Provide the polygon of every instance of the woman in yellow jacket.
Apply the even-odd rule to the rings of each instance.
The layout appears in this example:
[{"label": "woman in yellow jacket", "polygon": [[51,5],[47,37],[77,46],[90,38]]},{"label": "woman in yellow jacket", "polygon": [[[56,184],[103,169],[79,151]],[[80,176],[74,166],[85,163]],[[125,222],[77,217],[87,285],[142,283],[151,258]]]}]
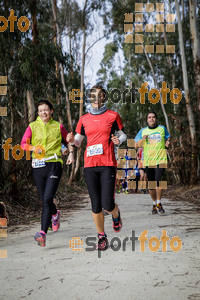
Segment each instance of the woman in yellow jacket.
[{"label": "woman in yellow jacket", "polygon": [[[60,211],[56,209],[53,199],[57,190],[62,174],[62,166],[63,162],[61,158],[61,143],[63,139],[65,142],[68,133],[64,126],[52,119],[53,110],[53,106],[48,100],[42,100],[37,103],[38,113],[38,117],[34,122],[30,123],[23,136],[21,143],[22,148],[27,151],[33,151],[32,156],[33,177],[39,193],[42,203],[41,231],[35,234],[34,239],[39,243],[37,244],[44,247],[46,244],[46,236],[51,219],[52,217],[52,225],[53,231],[58,231],[60,224]],[[73,147],[69,145],[69,154],[67,164],[71,164],[73,161]]]}]

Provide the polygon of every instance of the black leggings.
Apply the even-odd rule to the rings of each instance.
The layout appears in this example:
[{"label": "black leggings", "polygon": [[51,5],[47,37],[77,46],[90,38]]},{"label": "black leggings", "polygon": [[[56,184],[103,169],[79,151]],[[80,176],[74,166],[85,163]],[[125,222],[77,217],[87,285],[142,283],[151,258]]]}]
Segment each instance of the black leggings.
[{"label": "black leggings", "polygon": [[37,168],[33,168],[33,175],[35,183],[42,201],[42,209],[41,226],[41,230],[43,230],[46,234],[50,223],[52,215],[56,214],[57,210],[55,204],[53,203],[53,199],[57,190],[62,174],[62,166],[60,162],[48,162],[45,167]]},{"label": "black leggings", "polygon": [[163,173],[164,173],[164,168],[159,168],[159,165],[158,165],[156,166],[155,167],[155,168],[146,167],[146,172],[148,181],[156,181],[157,183],[157,187],[159,187],[159,181],[161,181]]},{"label": "black leggings", "polygon": [[95,213],[100,213],[102,210],[102,206],[105,210],[109,211],[111,211],[114,209],[115,205],[115,198],[114,200],[115,192],[116,173],[116,169],[115,167],[107,166],[100,166],[96,167],[93,167],[85,168],[84,171],[89,194],[91,199],[92,208],[92,212]]}]

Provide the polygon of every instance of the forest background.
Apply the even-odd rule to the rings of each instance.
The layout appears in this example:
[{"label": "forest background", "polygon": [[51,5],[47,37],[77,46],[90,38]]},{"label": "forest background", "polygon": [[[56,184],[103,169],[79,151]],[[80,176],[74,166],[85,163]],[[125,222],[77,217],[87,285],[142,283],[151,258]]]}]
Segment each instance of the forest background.
[{"label": "forest background", "polygon": [[[133,103],[129,92],[122,101],[113,101],[108,97],[108,107],[118,112],[122,119],[128,138],[133,138],[141,128],[146,126],[146,113],[152,109],[158,113],[158,123],[164,125],[171,134],[171,145],[168,151],[169,165],[167,171],[168,184],[172,185],[176,183],[188,187],[198,184],[200,177],[200,74],[200,44],[199,40],[200,16],[200,0],[148,1],[154,5],[154,13],[145,12],[146,1],[120,0],[84,0],[82,4],[75,0],[37,0],[23,1],[5,0],[0,2],[0,15],[8,19],[12,8],[16,17],[26,16],[30,22],[30,26],[27,31],[22,32],[18,29],[17,22],[14,23],[14,31],[10,32],[10,21],[7,29],[0,33],[0,76],[7,76],[7,89],[6,94],[0,96],[0,107],[7,107],[7,116],[3,115],[6,110],[1,110],[0,123],[0,200],[7,202],[8,206],[15,202],[21,205],[32,205],[35,200],[35,190],[31,170],[31,165],[24,154],[23,159],[17,160],[12,156],[12,148],[9,152],[9,160],[5,159],[2,146],[8,138],[12,139],[11,143],[12,147],[20,143],[23,134],[29,123],[35,120],[37,114],[36,103],[41,99],[48,99],[54,104],[54,118],[64,125],[70,133],[75,130],[79,117],[87,111],[87,96],[80,97],[81,103],[73,103],[70,99],[69,93],[74,89],[78,89],[83,92],[90,87],[85,81],[85,69],[90,59],[90,50],[104,38],[106,39],[102,60],[96,74],[98,83],[105,86],[110,96],[114,88],[122,92],[132,87],[140,88],[143,82],[148,82],[147,89],[156,88],[160,91],[164,81],[170,90],[177,88],[182,92],[182,99],[177,105],[172,102],[168,93],[166,105],[162,103],[162,98],[154,105],[148,99],[148,94],[145,95],[145,104],[141,104],[138,92]],[[151,23],[156,29],[156,4],[164,3],[164,14],[175,14],[175,32],[166,32],[166,18],[164,22],[164,32],[144,32],[144,41],[142,45],[154,45],[154,49],[159,45],[175,45],[175,53],[145,53],[145,47],[142,53],[136,53],[136,41],[134,28],[136,19],[135,3],[143,3],[143,25]],[[83,152],[85,148],[85,144],[75,152],[75,163],[71,166],[64,165],[64,174],[61,184],[68,192],[73,185],[77,188],[84,186],[83,167]],[[125,16],[128,12],[133,14],[133,32],[126,32]],[[102,23],[101,32],[92,43],[90,38],[98,24],[99,19]],[[133,42],[125,43],[125,34],[133,35]],[[116,58],[117,54],[123,60],[120,66],[116,66]]]}]

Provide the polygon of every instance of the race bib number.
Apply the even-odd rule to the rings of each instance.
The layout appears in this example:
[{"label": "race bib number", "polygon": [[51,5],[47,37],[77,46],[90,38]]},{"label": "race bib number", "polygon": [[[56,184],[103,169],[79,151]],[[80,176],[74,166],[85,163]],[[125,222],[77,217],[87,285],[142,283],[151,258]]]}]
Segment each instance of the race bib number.
[{"label": "race bib number", "polygon": [[43,159],[39,160],[37,159],[33,159],[32,162],[32,167],[34,168],[38,168],[45,167],[46,163],[45,165],[45,160]]},{"label": "race bib number", "polygon": [[150,144],[154,144],[162,141],[162,139],[160,133],[153,133],[155,134],[150,134],[148,138],[149,138],[149,142]]},{"label": "race bib number", "polygon": [[99,155],[103,154],[103,145],[101,144],[96,144],[98,145],[94,145],[87,147],[87,157],[93,156],[95,155]]}]

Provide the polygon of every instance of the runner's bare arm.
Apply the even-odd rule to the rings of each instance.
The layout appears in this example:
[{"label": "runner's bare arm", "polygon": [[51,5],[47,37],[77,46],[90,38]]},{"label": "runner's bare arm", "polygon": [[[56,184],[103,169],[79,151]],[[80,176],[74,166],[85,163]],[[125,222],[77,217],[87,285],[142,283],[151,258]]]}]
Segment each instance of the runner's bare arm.
[{"label": "runner's bare arm", "polygon": [[136,143],[136,148],[142,147],[143,146],[143,142],[148,138],[148,135],[144,135],[142,139]]},{"label": "runner's bare arm", "polygon": [[69,153],[66,164],[68,165],[73,163],[74,161],[74,150],[71,144],[69,142],[68,146],[69,150]]}]

